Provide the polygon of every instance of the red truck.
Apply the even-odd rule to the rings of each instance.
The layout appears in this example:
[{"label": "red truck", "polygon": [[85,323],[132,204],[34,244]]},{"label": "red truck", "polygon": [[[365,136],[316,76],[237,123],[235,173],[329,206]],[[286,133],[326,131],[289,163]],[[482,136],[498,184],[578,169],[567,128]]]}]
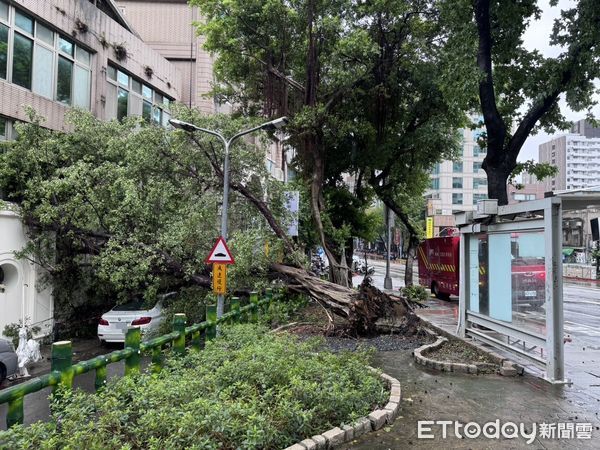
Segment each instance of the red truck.
[{"label": "red truck", "polygon": [[[419,280],[420,284],[431,289],[432,294],[441,299],[448,299],[450,295],[459,296],[459,250],[460,236],[429,238],[418,246],[418,258]],[[523,256],[519,255],[518,234],[514,232],[511,246],[512,298],[513,304],[527,304],[537,308],[545,303],[545,266],[543,257]],[[479,267],[480,283],[480,288],[487,286],[486,263]],[[479,255],[487,255],[487,238],[479,240]]]},{"label": "red truck", "polygon": [[439,237],[425,240],[418,246],[418,260],[419,282],[422,286],[429,287],[431,291],[437,298],[446,299],[451,295],[459,296],[459,247],[460,237]]}]

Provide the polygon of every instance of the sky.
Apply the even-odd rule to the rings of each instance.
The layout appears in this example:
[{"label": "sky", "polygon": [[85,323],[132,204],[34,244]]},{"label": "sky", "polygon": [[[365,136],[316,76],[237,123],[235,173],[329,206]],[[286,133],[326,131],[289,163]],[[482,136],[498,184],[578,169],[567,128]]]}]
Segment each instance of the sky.
[{"label": "sky", "polygon": [[[567,9],[573,6],[575,2],[572,0],[559,0],[558,5],[554,7],[550,7],[549,0],[540,0],[538,3],[543,12],[540,20],[531,23],[524,36],[524,40],[525,46],[529,49],[537,49],[545,56],[557,56],[561,51],[560,47],[554,47],[549,45],[549,38],[551,34],[554,20],[560,16],[561,9]],[[532,159],[538,160],[538,146],[542,143],[546,142],[554,136],[564,134],[565,132],[557,133],[552,136],[542,132],[530,137],[525,143],[518,158],[521,161]],[[563,97],[560,101],[561,110],[565,116],[567,120],[576,121],[585,117],[585,111],[579,112],[571,111],[567,106]],[[596,106],[593,110],[595,117],[600,117],[600,106]],[[596,94],[596,99],[600,101],[600,95]]]}]

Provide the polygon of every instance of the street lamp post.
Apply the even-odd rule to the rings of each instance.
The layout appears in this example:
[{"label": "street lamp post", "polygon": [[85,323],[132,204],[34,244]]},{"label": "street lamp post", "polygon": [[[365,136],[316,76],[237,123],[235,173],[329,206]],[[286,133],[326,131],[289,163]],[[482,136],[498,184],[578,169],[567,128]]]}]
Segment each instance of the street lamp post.
[{"label": "street lamp post", "polygon": [[386,231],[386,270],[384,280],[384,289],[390,290],[393,288],[392,283],[392,279],[390,273],[391,246],[391,224],[390,209],[384,204],[385,223]]},{"label": "street lamp post", "polygon": [[[225,153],[223,171],[224,184],[222,213],[221,216],[221,235],[226,242],[228,235],[228,209],[229,187],[229,154],[232,144],[239,138],[250,133],[263,129],[277,130],[283,127],[288,121],[287,117],[282,117],[243,131],[239,132],[229,139],[226,139],[220,132],[199,127],[193,124],[176,119],[170,119],[169,122],[172,126],[190,133],[197,132],[203,132],[218,137],[224,145]],[[219,293],[217,301],[217,318],[220,318],[224,312],[224,296]]]}]

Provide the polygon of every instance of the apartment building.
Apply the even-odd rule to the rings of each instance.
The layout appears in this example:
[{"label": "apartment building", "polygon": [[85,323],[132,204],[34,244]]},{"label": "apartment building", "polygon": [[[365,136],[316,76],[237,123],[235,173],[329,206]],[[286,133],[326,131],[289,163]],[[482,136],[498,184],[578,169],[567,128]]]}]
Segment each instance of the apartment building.
[{"label": "apartment building", "polygon": [[[217,112],[228,113],[232,111],[232,105],[220,104],[211,93],[213,86],[213,57],[203,49],[204,37],[197,34],[195,23],[201,20],[198,9],[190,7],[185,0],[117,0],[116,4],[122,14],[144,41],[149,46],[165,58],[179,70],[182,76],[182,89],[180,101],[188,106],[197,108],[208,115]],[[295,176],[289,164],[293,156],[293,150],[287,146],[282,136],[282,140],[276,140],[265,149],[265,166],[270,175],[277,180],[286,182]]]},{"label": "apartment building", "polygon": [[[138,115],[155,124],[166,125],[170,116],[170,104],[182,98],[182,77],[179,69],[150,47],[145,44],[111,0],[0,0],[0,140],[14,139],[16,134],[14,123],[27,120],[26,107],[30,106],[45,118],[44,126],[54,130],[68,130],[64,114],[73,106],[91,111],[98,118],[105,120],[133,115]],[[43,275],[38,266],[14,256],[27,242],[27,233],[18,215],[12,211],[0,210],[0,334],[6,324],[16,322],[24,317],[29,322],[41,327],[41,334],[49,333],[52,325],[53,303],[51,293],[40,280]]]},{"label": "apartment building", "polygon": [[139,115],[161,125],[168,121],[170,103],[182,97],[182,79],[180,70],[143,42],[111,0],[24,0],[18,1],[0,0],[0,139],[14,138],[14,121],[27,121],[25,106],[31,106],[46,119],[43,125],[56,130],[67,130],[64,120],[65,112],[72,107],[88,109],[97,117],[103,119],[121,118],[127,115]]},{"label": "apartment building", "polygon": [[539,146],[539,162],[545,162],[554,165],[559,169],[556,176],[548,178],[544,181],[546,191],[576,190],[600,185],[600,137],[589,138],[580,134],[569,134],[559,136]]},{"label": "apartment building", "polygon": [[[426,191],[427,205],[427,215],[434,218],[434,234],[437,235],[443,228],[453,227],[455,223],[453,214],[463,211],[471,211],[475,209],[478,201],[487,198],[487,177],[481,166],[486,155],[486,150],[478,145],[477,141],[480,135],[484,131],[482,127],[475,129],[464,129],[460,131],[462,135],[462,148],[459,156],[455,161],[449,160],[443,161],[435,165],[431,174],[431,187]],[[481,118],[474,116],[473,123],[480,123]]]},{"label": "apartment building", "polygon": [[182,89],[180,101],[191,107],[195,107],[208,114],[214,113],[220,108],[211,94],[213,78],[213,58],[202,47],[205,39],[196,33],[195,22],[199,21],[200,16],[197,8],[189,6],[185,0],[116,0],[116,4],[122,15],[148,46],[152,48],[178,69],[182,77]]}]

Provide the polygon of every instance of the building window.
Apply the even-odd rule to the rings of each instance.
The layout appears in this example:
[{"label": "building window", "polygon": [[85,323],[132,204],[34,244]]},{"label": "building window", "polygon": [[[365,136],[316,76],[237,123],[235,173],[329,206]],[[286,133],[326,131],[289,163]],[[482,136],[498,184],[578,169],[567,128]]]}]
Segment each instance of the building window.
[{"label": "building window", "polygon": [[12,121],[4,117],[0,116],[0,141],[8,141],[16,139],[17,135],[16,131],[14,128]]},{"label": "building window", "polygon": [[12,80],[13,83],[28,89],[32,89],[31,88],[33,53],[33,41],[19,33],[14,33],[13,49]]},{"label": "building window", "polygon": [[473,173],[477,173],[480,170],[482,170],[482,163],[480,162],[473,162]]},{"label": "building window", "polygon": [[119,121],[128,116],[140,116],[150,123],[167,126],[170,118],[169,108],[171,99],[156,91],[138,79],[126,73],[114,66],[109,65],[107,71],[107,81],[108,85],[107,96],[107,119],[112,119],[117,118]]},{"label": "building window", "polygon": [[[2,117],[0,117],[0,141],[8,140],[7,139],[7,128],[8,124],[7,123],[8,121]],[[0,7],[1,9],[1,4]]]},{"label": "building window", "polygon": [[0,20],[8,21],[8,4],[4,2],[0,2]]},{"label": "building window", "polygon": [[37,94],[66,104],[90,109],[91,86],[90,53],[78,46],[66,37],[62,36],[18,9],[9,6],[0,0],[0,77],[10,82],[28,89]]},{"label": "building window", "polygon": [[477,145],[475,145],[473,149],[473,153],[474,157],[478,157],[479,156],[484,155],[487,153],[487,149],[486,148],[482,148]]},{"label": "building window", "polygon": [[0,22],[0,78],[5,79],[7,78],[7,72],[8,50],[8,42],[9,30],[8,26]]},{"label": "building window", "polygon": [[453,172],[458,173],[462,173],[463,171],[463,162],[461,161],[459,162],[454,162],[453,165]]},{"label": "building window", "polygon": [[440,182],[439,178],[435,178],[431,179],[431,189],[436,190],[438,190],[440,187]]},{"label": "building window", "polygon": [[453,177],[452,182],[452,187],[454,188],[461,189],[463,186],[463,179],[460,177]]},{"label": "building window", "polygon": [[473,202],[475,205],[479,201],[487,199],[487,195],[485,194],[473,194]]},{"label": "building window", "polygon": [[452,196],[452,203],[456,205],[462,205],[463,203],[463,194],[461,193],[453,193]]},{"label": "building window", "polygon": [[530,194],[514,193],[513,196],[514,200],[517,201],[525,201],[534,200],[536,199],[536,195],[534,194]]},{"label": "building window", "polygon": [[481,187],[487,187],[487,179],[483,178],[474,178],[473,181],[473,189],[478,189]]}]

